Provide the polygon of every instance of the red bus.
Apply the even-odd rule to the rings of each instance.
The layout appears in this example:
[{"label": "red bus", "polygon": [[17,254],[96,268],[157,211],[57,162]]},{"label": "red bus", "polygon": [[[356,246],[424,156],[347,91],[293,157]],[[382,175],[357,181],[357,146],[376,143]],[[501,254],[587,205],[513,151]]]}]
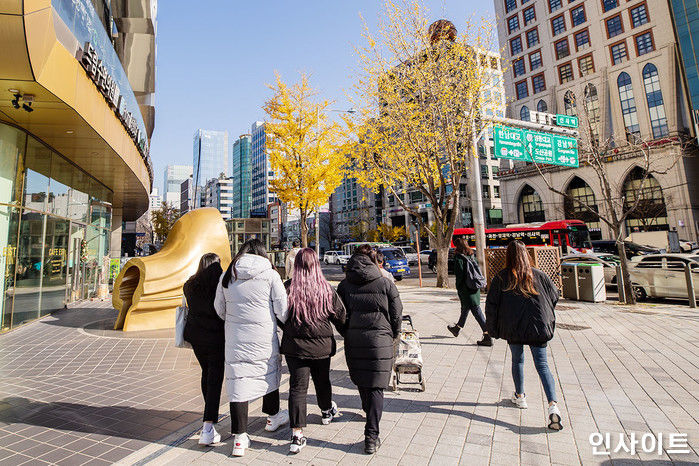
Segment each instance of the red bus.
[{"label": "red bus", "polygon": [[[588,229],[584,222],[577,220],[564,220],[541,223],[517,224],[508,225],[507,227],[486,229],[486,247],[493,248],[506,247],[511,240],[519,240],[530,246],[560,246],[563,254],[580,253],[592,253],[593,249]],[[475,244],[475,237],[473,228],[458,228],[454,230],[453,237],[465,236],[470,245]]]}]

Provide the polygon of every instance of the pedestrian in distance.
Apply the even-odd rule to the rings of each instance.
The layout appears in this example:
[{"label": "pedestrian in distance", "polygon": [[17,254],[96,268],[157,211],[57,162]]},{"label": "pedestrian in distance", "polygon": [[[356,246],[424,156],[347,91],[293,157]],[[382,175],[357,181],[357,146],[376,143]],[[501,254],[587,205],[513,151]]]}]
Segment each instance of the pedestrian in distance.
[{"label": "pedestrian in distance", "polygon": [[521,241],[515,240],[508,245],[506,253],[506,267],[492,280],[486,301],[486,324],[490,335],[494,338],[501,338],[507,341],[512,355],[512,374],[515,387],[512,401],[519,409],[526,409],[527,405],[524,387],[524,360],[523,345],[529,346],[535,366],[541,380],[548,402],[549,429],[562,430],[562,418],[557,403],[555,383],[547,362],[547,342],[553,338],[555,327],[555,308],[559,295],[558,291],[548,276],[538,269],[531,267],[526,247]]},{"label": "pedestrian in distance", "polygon": [[230,404],[231,428],[234,439],[233,456],[243,456],[251,441],[247,433],[249,401],[263,397],[262,412],[268,415],[265,430],[274,431],[289,421],[288,411],[280,409],[279,389],[281,376],[281,360],[277,330],[277,320],[283,323],[287,320],[287,294],[280,276],[273,267],[260,240],[255,238],[244,243],[223,275],[216,291],[215,308],[218,314],[225,322],[225,373],[226,391]]},{"label": "pedestrian in distance", "polygon": [[365,428],[365,453],[374,454],[380,446],[379,425],[383,409],[384,391],[389,384],[395,355],[394,348],[394,339],[399,338],[401,327],[402,305],[398,291],[394,283],[382,275],[373,257],[375,253],[371,247],[365,244],[358,247],[348,262],[346,269],[346,277],[339,285],[337,291],[345,306],[347,314],[347,320],[345,334],[345,354],[351,380],[358,388],[366,419]]},{"label": "pedestrian in distance", "polygon": [[454,264],[455,284],[459,297],[461,308],[460,316],[456,324],[450,325],[447,328],[456,338],[464,326],[469,313],[472,313],[483,333],[482,339],[476,342],[478,346],[492,346],[492,340],[486,328],[485,316],[484,316],[480,306],[480,290],[476,284],[474,278],[478,276],[483,277],[475,257],[474,250],[470,248],[463,237],[456,237],[453,241],[456,248],[454,259]]},{"label": "pedestrian in distance", "polygon": [[385,258],[383,254],[379,251],[375,251],[375,262],[379,268],[382,275],[387,278],[392,282],[395,282],[395,279],[391,273],[385,269],[384,264],[385,266]]},{"label": "pedestrian in distance", "polygon": [[293,275],[294,267],[294,261],[296,256],[300,250],[300,244],[299,240],[293,240],[292,245],[292,249],[288,251],[285,260],[285,279],[291,279]]},{"label": "pedestrian in distance", "polygon": [[283,327],[281,351],[285,356],[290,375],[289,403],[290,422],[292,433],[290,453],[295,454],[306,446],[307,440],[303,433],[307,416],[307,394],[309,383],[309,376],[313,380],[318,404],[321,411],[321,423],[327,426],[339,413],[337,405],[332,399],[332,388],[330,380],[330,359],[336,352],[336,342],[334,337],[333,326],[340,332],[344,332],[345,316],[345,307],[336,292],[323,276],[319,260],[314,250],[310,248],[304,248],[296,255],[292,280],[286,282],[288,293],[288,317]]},{"label": "pedestrian in distance", "polygon": [[217,286],[223,271],[220,262],[219,256],[214,253],[207,253],[201,257],[197,272],[186,281],[183,287],[183,291],[188,310],[183,338],[192,345],[193,351],[202,370],[201,379],[201,388],[205,403],[203,418],[203,426],[199,441],[199,445],[209,445],[220,442],[221,437],[213,425],[218,422],[220,401],[224,374],[224,346],[225,342],[224,331],[224,323],[218,316],[214,307]]}]

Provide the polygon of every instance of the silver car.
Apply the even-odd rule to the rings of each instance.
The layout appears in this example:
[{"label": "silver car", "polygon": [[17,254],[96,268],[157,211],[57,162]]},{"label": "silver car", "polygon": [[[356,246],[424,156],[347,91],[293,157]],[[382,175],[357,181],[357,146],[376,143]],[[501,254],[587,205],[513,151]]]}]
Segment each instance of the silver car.
[{"label": "silver car", "polygon": [[632,258],[630,272],[632,283],[637,299],[641,300],[651,297],[688,299],[687,284],[685,272],[685,268],[688,264],[692,271],[692,279],[696,296],[699,291],[699,255],[695,254],[669,253],[667,254],[651,254]]},{"label": "silver car", "polygon": [[598,253],[596,254],[574,254],[563,256],[561,259],[561,263],[598,263],[602,265],[605,279],[605,285],[608,287],[616,287],[616,266],[620,263],[618,256],[606,253]]},{"label": "silver car", "polygon": [[411,246],[397,246],[398,249],[402,250],[405,256],[408,261],[409,265],[417,265],[419,258],[416,250]]}]

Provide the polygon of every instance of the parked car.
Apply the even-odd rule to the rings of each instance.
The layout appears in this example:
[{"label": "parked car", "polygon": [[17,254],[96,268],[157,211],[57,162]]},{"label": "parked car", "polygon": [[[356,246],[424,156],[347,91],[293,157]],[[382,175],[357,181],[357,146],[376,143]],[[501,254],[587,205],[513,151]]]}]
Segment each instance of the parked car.
[{"label": "parked car", "polygon": [[[437,250],[433,249],[429,255],[428,266],[431,271],[435,273],[437,272]],[[450,247],[448,255],[448,273],[453,275],[454,265],[454,261],[455,249]]]},{"label": "parked car", "polygon": [[699,289],[699,254],[669,253],[667,254],[651,254],[632,258],[630,272],[633,289],[638,300],[643,300],[649,297],[688,299],[687,286],[684,266],[689,265],[692,271],[692,277],[696,296]]},{"label": "parked car", "polygon": [[408,261],[408,264],[412,266],[413,265],[417,265],[419,259],[418,256],[417,251],[411,246],[397,246],[398,249],[402,250],[404,254]]},{"label": "parked car", "polygon": [[612,254],[601,253],[597,254],[574,254],[563,256],[561,259],[561,263],[600,263],[603,267],[606,286],[616,286],[617,277],[616,276],[616,267],[619,263],[619,257]]},{"label": "parked car", "polygon": [[433,250],[427,249],[420,251],[420,262],[423,264],[429,264],[429,258],[432,251]]},{"label": "parked car", "polygon": [[337,264],[339,260],[339,256],[342,255],[342,251],[326,251],[323,257],[323,260],[325,264]]},{"label": "parked car", "polygon": [[[660,254],[660,249],[642,245],[631,241],[625,241],[626,251],[627,258],[631,259],[633,257],[646,254]],[[615,241],[611,240],[596,240],[592,241],[593,249],[595,254],[600,253],[604,253],[616,255],[619,253]]]},{"label": "parked car", "polygon": [[396,247],[389,248],[378,248],[376,249],[384,255],[384,268],[393,275],[396,280],[399,281],[405,276],[409,276],[411,272],[408,264],[408,260],[402,250]]}]

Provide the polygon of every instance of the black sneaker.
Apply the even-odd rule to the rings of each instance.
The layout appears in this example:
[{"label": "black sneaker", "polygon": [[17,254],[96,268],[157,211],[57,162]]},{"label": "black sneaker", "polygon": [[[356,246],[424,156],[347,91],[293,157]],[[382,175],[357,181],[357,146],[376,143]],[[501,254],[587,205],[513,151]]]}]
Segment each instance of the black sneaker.
[{"label": "black sneaker", "polygon": [[489,335],[485,335],[484,333],[483,338],[483,339],[479,341],[477,341],[477,345],[480,346],[489,346],[487,347],[493,346],[492,339]]},{"label": "black sneaker", "polygon": [[454,324],[455,325],[448,325],[447,328],[453,335],[454,337],[458,337],[459,334],[461,329],[458,325]]},{"label": "black sneaker", "polygon": [[379,448],[381,444],[381,442],[379,438],[365,437],[365,453],[368,454],[374,454]]},{"label": "black sneaker", "polygon": [[296,454],[300,452],[306,445],[307,441],[306,437],[302,435],[300,436],[292,435],[290,447],[290,454]]}]

